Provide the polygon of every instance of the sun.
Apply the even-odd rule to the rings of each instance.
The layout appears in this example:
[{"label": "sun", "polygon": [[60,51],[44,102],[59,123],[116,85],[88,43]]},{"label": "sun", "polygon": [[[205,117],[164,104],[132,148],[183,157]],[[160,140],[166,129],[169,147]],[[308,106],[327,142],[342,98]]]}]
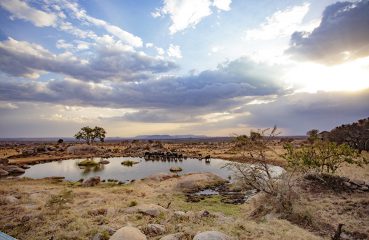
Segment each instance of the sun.
[{"label": "sun", "polygon": [[287,73],[284,80],[293,87],[298,89],[297,92],[302,92],[333,91],[345,91],[349,92],[358,91],[369,88],[369,57],[346,63],[332,66],[328,66],[315,63],[303,63],[299,64]]}]

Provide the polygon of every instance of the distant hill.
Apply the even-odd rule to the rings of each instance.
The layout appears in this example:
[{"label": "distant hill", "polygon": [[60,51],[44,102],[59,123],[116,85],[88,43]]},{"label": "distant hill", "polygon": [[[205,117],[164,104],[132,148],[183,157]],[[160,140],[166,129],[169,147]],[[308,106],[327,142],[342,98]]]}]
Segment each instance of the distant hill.
[{"label": "distant hill", "polygon": [[180,139],[200,139],[209,138],[208,136],[202,135],[140,135],[135,137],[132,139],[145,140],[163,140]]}]

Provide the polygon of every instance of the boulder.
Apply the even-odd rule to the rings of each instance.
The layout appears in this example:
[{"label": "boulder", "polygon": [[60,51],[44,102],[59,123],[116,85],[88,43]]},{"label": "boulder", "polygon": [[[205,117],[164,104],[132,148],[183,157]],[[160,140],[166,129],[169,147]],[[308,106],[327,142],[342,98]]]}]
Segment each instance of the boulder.
[{"label": "boulder", "polygon": [[182,170],[182,168],[178,166],[172,166],[170,169],[171,172],[181,172]]},{"label": "boulder", "polygon": [[156,224],[148,224],[143,230],[145,234],[154,237],[152,236],[156,236],[164,234],[166,230],[164,225]]},{"label": "boulder", "polygon": [[98,176],[94,177],[91,177],[86,180],[83,181],[82,186],[91,187],[96,185],[100,183],[100,177]]},{"label": "boulder", "polygon": [[162,240],[182,240],[186,239],[185,236],[185,234],[183,233],[177,233],[173,234],[170,234],[165,236],[159,239]]},{"label": "boulder", "polygon": [[112,240],[145,240],[147,239],[145,235],[138,229],[134,227],[126,226],[127,227],[123,227],[116,231],[109,239]]},{"label": "boulder", "polygon": [[176,189],[183,192],[193,192],[206,188],[222,184],[226,182],[227,181],[218,176],[212,173],[195,173],[193,174],[188,174],[180,177],[177,184]]},{"label": "boulder", "polygon": [[21,174],[25,173],[25,170],[17,166],[13,165],[9,165],[5,166],[2,168],[10,174]]},{"label": "boulder", "polygon": [[104,159],[105,160],[100,160],[100,162],[98,163],[103,164],[109,164],[110,162],[109,161]]},{"label": "boulder", "polygon": [[228,236],[223,233],[216,231],[205,231],[207,232],[203,232],[196,234],[193,240],[232,240],[234,239]]},{"label": "boulder", "polygon": [[168,210],[158,205],[152,204],[142,204],[140,205],[128,208],[124,211],[127,213],[141,213],[145,215],[150,215],[148,216],[156,217],[163,213],[166,213]]},{"label": "boulder", "polygon": [[5,170],[0,168],[0,176],[6,176],[10,173],[9,172]]}]

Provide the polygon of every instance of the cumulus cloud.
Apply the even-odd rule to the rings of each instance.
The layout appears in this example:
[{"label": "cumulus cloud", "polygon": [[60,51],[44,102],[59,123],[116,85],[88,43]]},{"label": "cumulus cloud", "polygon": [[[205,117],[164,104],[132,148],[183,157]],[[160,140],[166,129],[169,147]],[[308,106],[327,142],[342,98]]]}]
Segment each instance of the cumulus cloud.
[{"label": "cumulus cloud", "polygon": [[179,0],[164,0],[164,5],[159,9],[152,13],[153,18],[169,15],[172,22],[171,26],[169,28],[170,34],[174,34],[178,32],[182,31],[190,27],[194,27],[204,18],[212,14],[211,6],[220,11],[229,11],[230,9],[231,0],[189,0],[185,1]]},{"label": "cumulus cloud", "polygon": [[276,12],[271,16],[267,18],[265,22],[259,25],[259,27],[252,29],[246,31],[246,40],[269,40],[277,38],[282,37],[290,36],[296,29],[300,28],[305,28],[311,25],[311,23],[307,25],[303,26],[302,25],[303,20],[305,16],[309,10],[310,4],[306,3],[299,6],[295,6],[282,11],[281,10]]},{"label": "cumulus cloud", "polygon": [[22,19],[31,22],[36,26],[39,27],[43,27],[52,26],[56,24],[57,18],[54,14],[48,13],[41,10],[36,9],[30,6],[26,2],[19,0],[3,0],[1,1],[0,2],[0,6],[2,7],[11,13],[13,19],[17,18],[18,19]]},{"label": "cumulus cloud", "polygon": [[168,56],[174,58],[178,58],[178,59],[182,58],[182,55],[180,47],[181,46],[170,44],[168,51]]},{"label": "cumulus cloud", "polygon": [[[152,74],[170,71],[177,67],[174,62],[164,60],[151,57],[143,53],[134,51],[128,46],[116,41],[109,36],[103,36],[97,40],[96,52],[93,56],[87,59],[78,58],[71,53],[67,52],[57,55],[50,52],[38,44],[34,44],[23,41],[19,41],[12,38],[0,42],[0,70],[10,75],[37,78],[40,71],[51,72],[73,77],[82,80],[99,82],[104,80],[125,81],[140,81],[152,77]],[[63,41],[58,41],[60,47],[70,47]]]},{"label": "cumulus cloud", "polygon": [[291,37],[290,47],[287,52],[297,58],[329,64],[336,64],[367,56],[369,56],[369,0],[362,0],[353,2],[338,2],[327,7],[324,12],[320,25],[311,32],[294,32]]},{"label": "cumulus cloud", "polygon": [[41,82],[17,80],[3,81],[0,87],[0,100],[32,101],[62,103],[72,105],[85,105],[117,107],[124,107],[142,109],[148,108],[165,109],[192,109],[214,106],[213,112],[223,110],[238,104],[246,96],[251,96],[280,95],[286,93],[285,86],[279,83],[275,76],[279,75],[281,70],[277,66],[273,67],[251,62],[247,59],[242,58],[219,66],[216,70],[210,71],[204,71],[197,75],[192,75],[181,77],[167,77],[154,80],[150,80],[139,82],[108,82],[95,83],[79,81],[74,79],[54,80],[47,82]]}]

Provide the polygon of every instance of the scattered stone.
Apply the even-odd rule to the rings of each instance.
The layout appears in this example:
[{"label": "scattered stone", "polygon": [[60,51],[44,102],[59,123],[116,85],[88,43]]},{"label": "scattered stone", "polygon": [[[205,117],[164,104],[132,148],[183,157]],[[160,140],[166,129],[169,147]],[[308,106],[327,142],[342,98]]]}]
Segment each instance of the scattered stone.
[{"label": "scattered stone", "polygon": [[188,217],[185,212],[181,211],[175,211],[174,213],[174,217],[178,219],[183,219],[188,218]]},{"label": "scattered stone", "polygon": [[97,233],[97,235],[96,233],[92,239],[93,240],[104,240],[103,235],[101,233]]},{"label": "scattered stone", "polygon": [[19,199],[18,198],[14,196],[8,195],[9,196],[5,196],[4,199],[7,203],[12,203],[10,204],[17,203],[19,202]]},{"label": "scattered stone", "polygon": [[182,170],[182,168],[178,166],[172,166],[170,169],[171,172],[181,172]]},{"label": "scattered stone", "polygon": [[3,167],[5,171],[6,171],[10,174],[21,174],[25,173],[25,170],[17,166],[13,165],[8,165]]},{"label": "scattered stone", "polygon": [[23,169],[29,169],[31,167],[28,165],[21,165],[20,167]]},{"label": "scattered stone", "polygon": [[89,187],[95,186],[96,185],[100,183],[100,177],[98,176],[94,177],[91,177],[88,179],[84,181],[83,180],[82,186]]},{"label": "scattered stone", "polygon": [[234,239],[228,236],[223,233],[216,231],[205,231],[207,232],[203,232],[196,234],[193,240],[231,240]]},{"label": "scattered stone", "polygon": [[145,235],[138,229],[134,227],[126,226],[127,227],[123,227],[116,231],[110,238],[110,240],[145,240],[147,239]]},{"label": "scattered stone", "polygon": [[201,212],[200,215],[202,217],[209,217],[210,215],[210,213],[206,210],[205,210]]},{"label": "scattered stone", "polygon": [[10,173],[7,171],[5,171],[5,170],[0,168],[0,176],[6,176]]},{"label": "scattered stone", "polygon": [[365,181],[359,180],[350,180],[350,183],[353,184],[357,185],[358,186],[365,185]]},{"label": "scattered stone", "polygon": [[143,230],[145,234],[154,237],[152,236],[156,236],[164,234],[166,230],[165,227],[165,226],[158,224],[148,224]]},{"label": "scattered stone", "polygon": [[351,187],[351,183],[349,182],[343,182],[343,185],[349,188]]},{"label": "scattered stone", "polygon": [[167,213],[165,212],[169,211],[161,206],[153,204],[144,204],[136,206],[127,208],[125,211],[127,213],[140,213],[154,217],[156,217],[160,215],[162,213]]},{"label": "scattered stone", "polygon": [[103,164],[109,164],[110,162],[109,161],[104,159],[105,160],[100,160],[100,162],[98,163]]},{"label": "scattered stone", "polygon": [[162,240],[184,240],[185,238],[185,234],[180,232],[181,233],[176,233],[167,235],[159,239]]}]

